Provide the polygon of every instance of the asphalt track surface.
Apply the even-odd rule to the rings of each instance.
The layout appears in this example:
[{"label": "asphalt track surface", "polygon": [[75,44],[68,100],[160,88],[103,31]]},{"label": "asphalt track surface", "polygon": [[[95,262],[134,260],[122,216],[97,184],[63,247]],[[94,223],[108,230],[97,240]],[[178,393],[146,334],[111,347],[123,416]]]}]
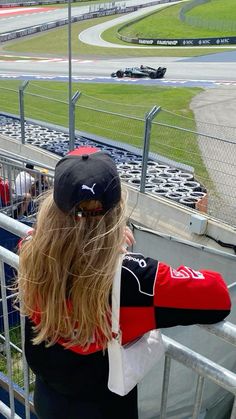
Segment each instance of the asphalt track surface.
[{"label": "asphalt track surface", "polygon": [[[157,57],[141,58],[125,58],[93,60],[74,60],[72,67],[72,72],[74,81],[82,81],[142,84],[152,84],[176,86],[177,85],[189,86],[214,87],[228,84],[236,87],[236,51],[231,51],[224,54],[212,54],[206,57],[186,58],[177,58],[163,57],[159,59]],[[3,58],[0,62],[0,78],[43,79],[62,80],[67,80],[68,72],[68,63],[67,58],[47,57],[32,57],[28,61],[20,58],[12,61]],[[0,32],[5,32],[10,29],[12,30],[67,17],[67,9],[50,9],[43,7],[37,8],[33,9],[28,8],[6,9],[0,9]],[[110,21],[95,26],[85,31],[80,34],[80,39],[85,43],[102,46],[109,46],[117,47],[117,44],[113,45],[102,40],[101,35],[104,30],[122,21],[126,21],[150,12],[152,10],[162,8],[164,5],[156,5],[147,7],[123,16],[116,17]],[[164,80],[136,79],[111,79],[110,74],[120,68],[128,66],[136,66],[142,64],[147,64],[154,67],[163,66],[167,67],[167,72]],[[72,7],[72,14],[77,15],[86,12],[90,6]],[[130,0],[129,4],[140,2],[142,0]],[[129,46],[124,46],[124,51],[131,47]],[[203,59],[207,65],[202,65]],[[216,55],[219,57],[216,64]]]},{"label": "asphalt track surface", "polygon": [[[0,33],[9,32],[16,29],[21,29],[40,24],[44,24],[50,22],[62,19],[66,19],[68,17],[68,13],[67,8],[58,8],[46,7],[43,6],[39,7],[24,7],[14,8],[0,9]],[[90,4],[92,5],[73,7],[71,9],[71,16],[79,16],[90,11],[93,11],[96,5]],[[125,3],[130,6],[154,2],[156,0],[130,0],[126,2],[124,1],[119,1],[115,2],[116,6],[120,6],[123,7]]]}]

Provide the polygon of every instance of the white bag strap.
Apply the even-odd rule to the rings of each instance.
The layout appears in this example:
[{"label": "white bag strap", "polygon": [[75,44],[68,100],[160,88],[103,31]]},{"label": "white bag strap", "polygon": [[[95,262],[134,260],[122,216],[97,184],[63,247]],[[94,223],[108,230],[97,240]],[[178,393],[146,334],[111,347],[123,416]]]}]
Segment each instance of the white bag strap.
[{"label": "white bag strap", "polygon": [[123,258],[123,255],[121,255],[120,254],[116,272],[113,280],[112,293],[112,332],[117,335],[119,334],[120,330],[120,326],[119,322],[120,316],[120,299],[121,279],[121,274]]}]

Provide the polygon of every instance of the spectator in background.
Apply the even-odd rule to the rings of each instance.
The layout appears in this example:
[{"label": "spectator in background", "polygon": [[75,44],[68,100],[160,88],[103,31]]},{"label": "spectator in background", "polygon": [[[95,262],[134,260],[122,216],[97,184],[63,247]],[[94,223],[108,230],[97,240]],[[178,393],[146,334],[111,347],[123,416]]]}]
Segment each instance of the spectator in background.
[{"label": "spectator in background", "polygon": [[15,191],[17,196],[23,196],[24,194],[31,193],[32,189],[32,185],[33,185],[35,180],[32,174],[31,170],[34,170],[34,166],[31,164],[26,164],[25,168],[27,169],[22,171],[17,175],[15,182]]},{"label": "spectator in background", "polygon": [[35,181],[33,188],[33,195],[36,196],[40,195],[43,192],[47,191],[49,188],[49,181],[47,176],[46,176],[48,173],[48,169],[41,169],[39,175]]},{"label": "spectator in background", "polygon": [[26,170],[21,171],[17,176],[15,182],[15,191],[17,199],[17,201],[22,203],[19,211],[18,212],[18,218],[26,213],[27,213],[30,201],[31,201],[34,182],[35,182],[35,179],[31,171],[34,170],[34,166],[31,164],[26,164],[25,168]]},{"label": "spectator in background", "polygon": [[8,180],[4,180],[0,175],[0,208],[3,207],[4,207],[10,204],[10,189]]}]

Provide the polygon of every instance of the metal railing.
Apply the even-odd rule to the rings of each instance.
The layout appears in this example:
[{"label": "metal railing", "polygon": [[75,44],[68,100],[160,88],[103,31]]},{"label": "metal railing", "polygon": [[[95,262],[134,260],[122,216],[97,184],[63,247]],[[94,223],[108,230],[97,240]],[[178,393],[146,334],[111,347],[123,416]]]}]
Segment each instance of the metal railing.
[{"label": "metal railing", "polygon": [[[236,374],[212,361],[207,358],[166,336],[162,336],[166,349],[165,364],[162,387],[162,398],[160,412],[160,418],[165,419],[168,411],[168,392],[170,380],[171,362],[176,361],[182,364],[196,373],[198,377],[192,416],[193,419],[197,419],[200,412],[204,381],[206,378],[231,393],[235,398],[236,394]],[[0,246],[0,264],[1,288],[2,296],[1,300],[3,315],[4,332],[0,335],[0,339],[4,348],[8,381],[9,398],[10,402],[8,406],[2,402],[0,404],[0,412],[7,418],[15,418],[20,416],[15,415],[15,397],[16,391],[14,387],[14,372],[12,368],[14,355],[13,351],[17,350],[21,357],[22,373],[24,378],[23,383],[22,393],[24,396],[25,418],[29,419],[32,406],[29,395],[29,372],[24,353],[24,316],[19,317],[19,330],[21,337],[21,344],[12,342],[12,334],[9,322],[9,306],[7,302],[9,298],[9,294],[7,295],[7,286],[4,265],[7,264],[17,270],[18,264],[18,256],[6,249]],[[226,341],[236,346],[236,326],[231,323],[225,321],[214,325],[200,327]],[[24,236],[28,230],[27,226],[17,221],[13,221],[3,214],[0,214],[0,226],[20,237]],[[231,414],[231,419],[236,418],[236,403],[234,399],[234,402]],[[22,385],[19,381],[18,385]]]},{"label": "metal railing", "polygon": [[[168,400],[168,391],[170,378],[171,364],[172,360],[174,360],[193,370],[198,376],[192,415],[192,419],[197,419],[200,413],[204,382],[206,378],[210,380],[222,388],[233,394],[234,398],[234,402],[231,414],[230,419],[234,419],[236,416],[236,402],[235,398],[236,394],[236,374],[195,352],[175,341],[163,335],[164,342],[166,349],[165,363],[162,390],[162,397],[160,419],[166,419]],[[236,347],[236,326],[233,324],[233,332],[230,340]],[[221,330],[218,330],[218,336],[224,338],[224,331],[221,335]],[[224,325],[220,326],[224,329]],[[228,326],[226,321],[226,328]]]},{"label": "metal railing", "polygon": [[[10,338],[9,312],[8,308],[7,299],[7,288],[4,265],[6,264],[16,269],[18,268],[18,256],[6,249],[0,246],[0,266],[1,288],[1,300],[3,317],[4,333],[4,351],[6,354],[6,360],[8,381],[9,401],[9,406],[6,406],[3,402],[0,406],[0,412],[6,417],[15,418],[15,407],[14,384],[12,364],[13,364],[12,350],[12,346]],[[24,353],[24,317],[20,318],[21,341],[21,345],[22,351],[21,356],[22,368],[24,379],[24,386],[25,408],[25,418],[30,419],[30,412],[29,389],[29,372]],[[10,407],[10,411],[6,408]]]}]

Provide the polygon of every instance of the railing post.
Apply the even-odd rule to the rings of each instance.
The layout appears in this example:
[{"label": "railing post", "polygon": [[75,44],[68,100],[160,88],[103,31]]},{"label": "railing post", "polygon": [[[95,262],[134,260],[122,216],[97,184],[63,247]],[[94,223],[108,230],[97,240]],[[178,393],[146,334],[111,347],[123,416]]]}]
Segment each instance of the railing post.
[{"label": "railing post", "polygon": [[69,114],[68,112],[69,122],[69,150],[73,150],[73,115],[72,94],[72,52],[71,31],[71,0],[68,0],[68,104],[69,110],[68,108]]},{"label": "railing post", "polygon": [[202,401],[203,389],[205,378],[199,375],[198,378],[196,391],[195,398],[194,407],[192,417],[192,419],[198,419],[200,412]]},{"label": "railing post", "polygon": [[24,112],[24,91],[27,86],[28,86],[29,82],[30,81],[25,81],[19,88],[19,107],[20,113],[21,131],[21,143],[24,144],[25,144],[25,129]]},{"label": "railing post", "polygon": [[149,113],[146,114],[145,119],[144,143],[143,151],[142,164],[141,180],[140,187],[140,192],[144,193],[145,191],[145,185],[147,168],[147,164],[149,152],[150,142],[151,129],[151,125],[152,121],[159,111],[160,113],[161,107],[154,106]]},{"label": "railing post", "polygon": [[81,93],[77,91],[73,96],[71,100],[71,115],[70,130],[69,147],[70,151],[74,150],[75,144],[75,106],[77,101],[81,94]]},{"label": "railing post", "polygon": [[164,370],[162,387],[161,404],[160,415],[160,419],[164,419],[166,418],[167,404],[168,392],[170,375],[171,361],[171,360],[170,356],[166,355],[165,356]]}]

